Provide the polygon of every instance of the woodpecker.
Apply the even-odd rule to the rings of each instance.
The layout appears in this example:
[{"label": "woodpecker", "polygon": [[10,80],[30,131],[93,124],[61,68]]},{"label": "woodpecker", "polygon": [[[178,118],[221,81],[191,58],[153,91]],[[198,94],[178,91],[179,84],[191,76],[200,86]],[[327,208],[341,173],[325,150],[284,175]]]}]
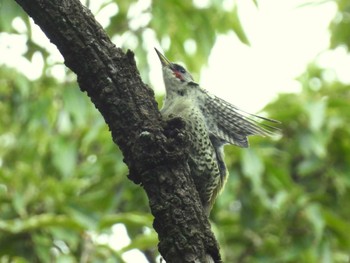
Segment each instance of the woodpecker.
[{"label": "woodpecker", "polygon": [[215,95],[210,94],[196,83],[189,72],[181,65],[171,62],[155,48],[162,65],[163,77],[166,90],[166,95],[160,112],[165,120],[176,117],[180,117],[185,123],[185,129],[189,136],[189,159],[188,163],[191,170],[191,175],[201,200],[201,202],[208,216],[218,194],[223,187],[228,175],[228,171],[224,161],[224,153],[223,148],[225,144],[230,144],[245,148],[248,147],[248,143],[247,136],[254,135],[266,136],[274,134],[271,130],[272,126],[268,125],[261,125],[254,118],[260,119],[275,123],[279,123],[277,121],[245,112]]}]

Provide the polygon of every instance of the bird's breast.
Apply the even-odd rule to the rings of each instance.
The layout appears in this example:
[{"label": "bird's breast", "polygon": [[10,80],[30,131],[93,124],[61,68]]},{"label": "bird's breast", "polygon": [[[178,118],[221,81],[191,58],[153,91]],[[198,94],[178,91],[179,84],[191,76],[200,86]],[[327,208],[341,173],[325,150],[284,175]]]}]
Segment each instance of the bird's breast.
[{"label": "bird's breast", "polygon": [[177,96],[173,98],[166,98],[164,102],[164,104],[161,110],[161,114],[166,118],[170,116],[170,115],[178,117],[187,118],[188,118],[190,113],[196,108],[198,108],[195,102],[190,98],[178,96]]}]

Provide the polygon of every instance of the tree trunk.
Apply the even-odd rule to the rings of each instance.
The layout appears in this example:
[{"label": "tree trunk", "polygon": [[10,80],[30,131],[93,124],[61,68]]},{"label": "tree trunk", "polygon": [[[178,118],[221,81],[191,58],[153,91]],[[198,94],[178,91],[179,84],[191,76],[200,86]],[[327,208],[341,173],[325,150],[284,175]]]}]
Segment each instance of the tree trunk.
[{"label": "tree trunk", "polygon": [[95,20],[90,11],[77,0],[15,0],[19,5],[28,13],[57,47],[63,56],[67,67],[77,74],[79,85],[82,91],[86,91],[94,104],[103,116],[111,131],[113,140],[120,148],[124,155],[124,161],[128,165],[130,173],[129,178],[136,183],[140,183],[147,193],[151,210],[154,217],[154,227],[159,237],[159,250],[163,258],[169,263],[206,262],[205,255],[209,254],[215,262],[221,262],[219,249],[208,220],[203,210],[193,183],[187,161],[186,135],[183,131],[183,122],[179,119],[175,119],[167,123],[163,122],[155,101],[153,91],[142,82],[131,51],[124,54],[121,49],[115,47],[99,24]]}]

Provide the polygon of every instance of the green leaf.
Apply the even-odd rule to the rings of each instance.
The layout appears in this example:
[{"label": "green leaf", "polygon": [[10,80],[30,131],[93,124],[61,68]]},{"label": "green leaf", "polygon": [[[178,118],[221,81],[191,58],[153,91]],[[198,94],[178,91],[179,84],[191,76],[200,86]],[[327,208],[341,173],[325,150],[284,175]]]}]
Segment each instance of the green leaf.
[{"label": "green leaf", "polygon": [[129,250],[136,249],[143,250],[152,249],[157,246],[158,242],[158,237],[156,233],[156,232],[153,231],[152,233],[139,235],[135,238],[133,238],[133,239],[129,245],[125,247],[121,250],[122,253],[127,251]]},{"label": "green leaf", "polygon": [[52,153],[53,163],[55,167],[59,170],[64,177],[69,177],[73,176],[74,168],[75,170],[77,159],[77,147],[75,142],[66,138],[62,137],[59,136],[53,143],[52,148]]},{"label": "green leaf", "polygon": [[258,0],[252,0],[256,7],[259,7]]},{"label": "green leaf", "polygon": [[135,227],[136,226],[143,227],[147,226],[151,228],[152,226],[153,221],[153,217],[148,213],[138,213],[134,212],[132,213],[120,213],[112,215],[108,215],[110,216],[104,218],[102,222],[100,224],[99,228],[102,229],[109,227],[117,223],[121,223],[127,226],[131,226]]},{"label": "green leaf", "polygon": [[43,229],[46,227],[51,227],[53,226],[58,227],[69,228],[77,230],[83,229],[83,226],[79,223],[71,218],[63,215],[47,214],[40,215],[33,215],[29,218],[25,219],[3,220],[0,220],[0,230],[5,232],[9,232],[15,234],[36,230]]},{"label": "green leaf", "polygon": [[233,10],[231,14],[232,14],[232,28],[235,33],[242,43],[247,44],[245,45],[250,45],[248,38],[245,33],[242,25],[240,21],[238,13],[238,9],[237,5],[236,5]]},{"label": "green leaf", "polygon": [[314,232],[316,237],[315,242],[317,243],[321,241],[325,227],[325,224],[326,226],[323,216],[321,206],[314,204],[307,206],[304,211],[308,219],[312,225],[314,229]]},{"label": "green leaf", "polygon": [[8,0],[1,0],[0,3],[0,32],[13,32],[12,23],[13,19],[19,16],[21,16],[26,17],[19,7],[14,1]]},{"label": "green leaf", "polygon": [[261,177],[264,170],[264,166],[261,160],[254,150],[252,149],[248,149],[243,151],[242,158],[242,167],[243,173],[251,179],[255,187],[260,187],[261,183]]},{"label": "green leaf", "polygon": [[333,214],[335,213],[327,209],[322,210],[323,217],[324,219],[328,228],[329,228],[336,234],[338,242],[340,242],[343,247],[349,247],[350,245],[350,236],[347,234],[350,233],[350,225],[348,220],[346,220],[342,219],[339,215]]},{"label": "green leaf", "polygon": [[325,117],[325,112],[327,104],[325,100],[323,99],[321,100],[310,102],[306,105],[306,109],[310,119],[310,124],[309,122],[310,128],[311,130],[315,132],[319,131],[324,123]]}]

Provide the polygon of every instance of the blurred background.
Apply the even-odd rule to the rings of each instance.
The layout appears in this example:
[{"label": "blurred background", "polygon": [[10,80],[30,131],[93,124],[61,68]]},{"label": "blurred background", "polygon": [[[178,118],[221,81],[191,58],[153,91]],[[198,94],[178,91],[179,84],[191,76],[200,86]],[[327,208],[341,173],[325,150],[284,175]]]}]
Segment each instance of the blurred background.
[{"label": "blurred background", "polygon": [[[157,47],[171,60],[183,63],[202,87],[243,109],[282,121],[282,138],[250,138],[250,149],[241,149],[231,146],[226,146],[226,159],[230,172],[230,177],[211,214],[212,228],[220,243],[224,262],[294,262],[317,263],[350,262],[350,55],[350,2],[346,0],[318,0],[312,1],[290,0],[195,0],[191,1],[131,0],[91,0],[82,2],[89,7],[117,46],[134,51],[143,80],[154,89],[160,106],[164,92],[159,61],[153,48]],[[153,229],[147,198],[142,189],[127,179],[128,172],[119,149],[114,145],[104,121],[86,95],[79,90],[75,75],[64,66],[63,58],[35,24],[13,0],[0,0],[0,262],[151,262],[160,262],[157,250],[157,236]]]}]

